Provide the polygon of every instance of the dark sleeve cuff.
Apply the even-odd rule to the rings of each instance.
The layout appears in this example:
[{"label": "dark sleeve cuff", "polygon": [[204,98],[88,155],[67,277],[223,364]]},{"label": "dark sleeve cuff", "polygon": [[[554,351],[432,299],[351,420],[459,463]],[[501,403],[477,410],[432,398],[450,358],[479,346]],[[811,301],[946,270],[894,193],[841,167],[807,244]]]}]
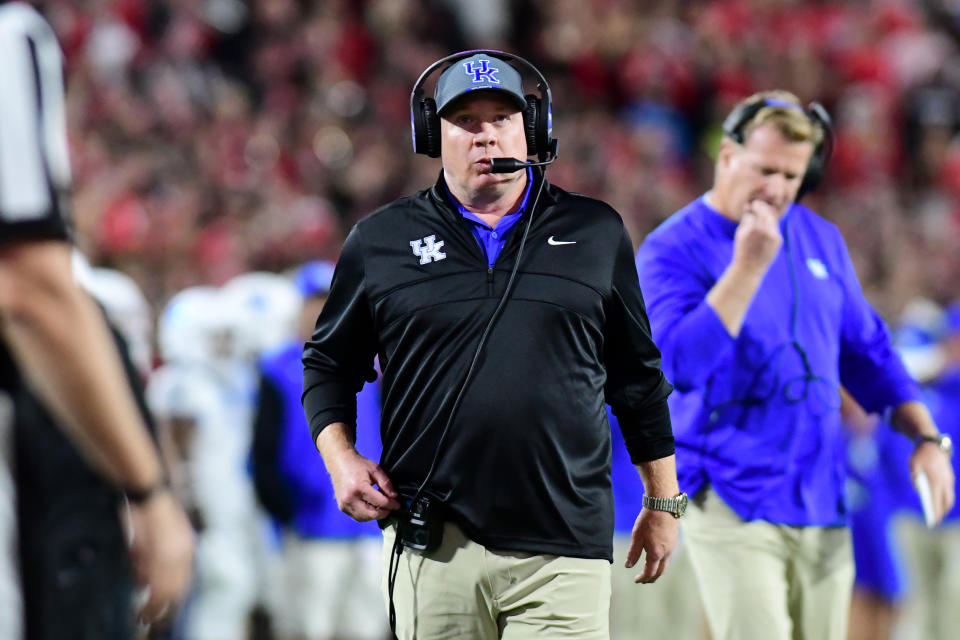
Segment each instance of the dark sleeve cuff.
[{"label": "dark sleeve cuff", "polygon": [[355,429],[357,409],[356,396],[362,386],[362,381],[359,388],[353,388],[342,380],[334,378],[327,372],[322,372],[312,368],[304,368],[304,391],[301,398],[305,416],[310,430],[312,440],[315,444],[318,434],[328,425],[337,422],[342,422]]},{"label": "dark sleeve cuff", "polygon": [[675,445],[668,405],[665,398],[646,407],[642,412],[632,413],[615,410],[630,458],[634,465],[670,456],[675,453]]},{"label": "dark sleeve cuff", "polygon": [[338,422],[342,422],[355,429],[357,412],[355,395],[352,399],[352,403],[348,401],[340,404],[331,404],[321,399],[312,399],[308,391],[303,397],[303,404],[311,435],[311,440],[315,445],[317,437],[326,426]]},{"label": "dark sleeve cuff", "polygon": [[72,242],[73,238],[72,230],[59,214],[55,213],[44,217],[13,223],[1,219],[4,217],[0,213],[0,246],[16,242],[51,240],[57,240],[67,242]]}]

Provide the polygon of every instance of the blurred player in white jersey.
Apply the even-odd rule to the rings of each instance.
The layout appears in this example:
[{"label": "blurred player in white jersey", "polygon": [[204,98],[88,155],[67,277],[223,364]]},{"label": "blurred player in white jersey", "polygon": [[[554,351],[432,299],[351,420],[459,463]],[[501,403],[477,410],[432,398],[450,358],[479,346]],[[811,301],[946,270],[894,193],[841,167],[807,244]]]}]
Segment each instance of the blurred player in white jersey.
[{"label": "blurred player in white jersey", "polygon": [[244,274],[218,289],[211,287],[192,287],[173,296],[159,322],[159,347],[165,363],[152,377],[147,395],[178,460],[180,482],[199,531],[197,581],[183,620],[185,636],[197,640],[227,640],[246,637],[251,612],[266,599],[268,531],[265,519],[257,506],[248,469],[255,384],[254,359],[262,347],[286,336],[283,327],[293,327],[289,316],[299,304],[299,296],[289,280],[273,274]]}]

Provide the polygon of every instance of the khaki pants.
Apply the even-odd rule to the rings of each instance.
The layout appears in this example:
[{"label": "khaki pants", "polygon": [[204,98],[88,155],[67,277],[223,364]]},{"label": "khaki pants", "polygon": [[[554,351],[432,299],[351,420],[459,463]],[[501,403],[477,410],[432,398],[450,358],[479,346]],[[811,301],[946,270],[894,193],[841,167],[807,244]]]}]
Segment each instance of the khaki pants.
[{"label": "khaki pants", "polygon": [[379,601],[381,567],[380,562],[381,541],[378,536],[368,536],[346,539],[309,539],[288,532],[284,537],[283,552],[283,577],[285,589],[280,589],[282,597],[276,599],[277,617],[275,624],[282,637],[315,639],[346,638],[353,640],[381,640],[387,636],[388,626],[385,609],[370,606]]},{"label": "khaki pants", "polygon": [[895,638],[921,638],[925,640],[951,640],[957,638],[960,627],[960,560],[960,525],[955,522],[941,525],[933,530],[927,529],[921,520],[909,514],[894,520],[897,545],[896,553],[902,554],[908,575],[908,589],[903,604],[901,618],[895,626]]},{"label": "khaki pants", "polygon": [[610,615],[612,640],[668,639],[673,640],[703,640],[707,637],[706,624],[690,557],[685,540],[680,539],[665,572],[654,584],[636,584],[633,578],[643,571],[644,557],[633,568],[627,569],[624,565],[631,540],[629,534],[623,533],[614,537],[614,560]]},{"label": "khaki pants", "polygon": [[[400,558],[394,594],[398,639],[403,640],[469,639],[473,640],[571,638],[582,640],[609,640],[610,563],[602,559],[586,559],[506,551],[493,551],[468,539],[455,524],[444,524],[443,542],[438,549],[426,556],[405,548]],[[384,529],[382,590],[386,599],[389,561],[395,537],[395,524]]]},{"label": "khaki pants", "polygon": [[714,640],[845,640],[854,573],[851,539],[848,528],[800,527],[778,525],[763,521],[744,522],[710,489],[705,489],[692,501],[683,522],[684,533]]}]

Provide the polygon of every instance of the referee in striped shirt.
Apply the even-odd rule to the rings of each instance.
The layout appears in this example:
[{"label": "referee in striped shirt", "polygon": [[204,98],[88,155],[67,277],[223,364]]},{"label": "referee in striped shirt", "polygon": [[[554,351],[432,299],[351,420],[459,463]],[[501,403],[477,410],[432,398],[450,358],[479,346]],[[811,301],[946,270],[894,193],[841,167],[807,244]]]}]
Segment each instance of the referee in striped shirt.
[{"label": "referee in striped shirt", "polygon": [[53,32],[43,18],[26,3],[0,1],[0,638],[19,638],[23,632],[15,553],[15,503],[10,471],[12,406],[9,393],[22,377],[94,466],[127,494],[134,533],[130,553],[138,581],[149,589],[149,598],[139,613],[143,621],[156,621],[170,614],[189,586],[193,547],[192,532],[181,508],[166,487],[161,462],[129,390],[120,361],[99,308],[73,281],[67,207],[70,178],[65,123],[61,54]]}]

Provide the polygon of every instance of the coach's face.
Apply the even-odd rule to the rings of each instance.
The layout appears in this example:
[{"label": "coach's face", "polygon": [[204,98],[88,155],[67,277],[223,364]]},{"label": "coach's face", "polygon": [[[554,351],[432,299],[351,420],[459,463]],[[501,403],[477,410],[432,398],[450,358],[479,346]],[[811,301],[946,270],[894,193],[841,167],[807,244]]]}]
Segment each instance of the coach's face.
[{"label": "coach's face", "polygon": [[441,157],[446,181],[455,193],[473,197],[484,191],[495,192],[505,192],[511,185],[526,179],[526,171],[494,174],[490,172],[491,159],[499,157],[525,159],[527,147],[522,114],[514,103],[496,91],[479,90],[474,94],[467,94],[445,109],[441,119]]},{"label": "coach's face", "polygon": [[788,140],[771,124],[762,124],[752,131],[741,146],[731,140],[723,140],[718,161],[717,187],[724,192],[726,215],[738,221],[753,200],[761,200],[772,206],[780,218],[795,199],[814,149],[813,144],[805,141],[795,142]]}]

